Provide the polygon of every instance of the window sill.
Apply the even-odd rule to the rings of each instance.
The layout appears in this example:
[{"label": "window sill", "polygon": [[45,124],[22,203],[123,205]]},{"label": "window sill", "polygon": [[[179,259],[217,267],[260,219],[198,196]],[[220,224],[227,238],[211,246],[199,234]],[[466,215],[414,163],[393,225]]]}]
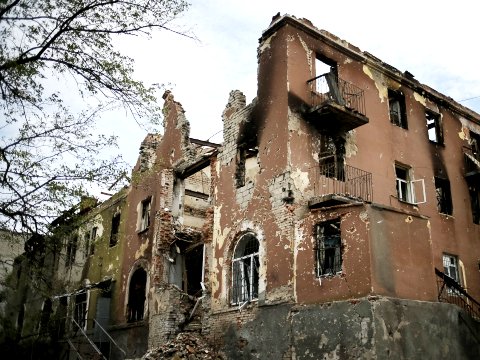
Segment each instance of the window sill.
[{"label": "window sill", "polygon": [[149,229],[149,227],[147,227],[147,228],[139,230],[137,230],[137,234],[140,235],[147,232]]},{"label": "window sill", "polygon": [[434,141],[429,139],[429,143],[433,145],[438,146],[444,148],[445,148],[445,145],[442,141],[441,143],[439,142]]}]

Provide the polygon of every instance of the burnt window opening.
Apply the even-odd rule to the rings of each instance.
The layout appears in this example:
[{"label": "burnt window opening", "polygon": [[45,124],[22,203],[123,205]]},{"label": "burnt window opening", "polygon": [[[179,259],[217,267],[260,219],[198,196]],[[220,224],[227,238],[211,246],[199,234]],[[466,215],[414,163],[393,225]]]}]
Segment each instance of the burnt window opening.
[{"label": "burnt window opening", "polygon": [[441,115],[437,113],[430,111],[426,111],[425,115],[428,137],[430,141],[438,144],[443,144],[443,134],[441,120]]},{"label": "burnt window opening", "polygon": [[317,277],[328,276],[332,276],[342,272],[342,251],[343,249],[341,237],[340,219],[336,219],[317,224],[315,227],[316,253],[316,273]]},{"label": "burnt window opening", "polygon": [[73,317],[75,321],[81,329],[86,329],[87,319],[87,311],[88,307],[87,300],[87,292],[83,292],[81,293],[76,295],[75,298],[74,316]]},{"label": "burnt window opening", "polygon": [[248,147],[247,145],[239,145],[237,149],[236,160],[236,164],[235,179],[236,187],[239,188],[245,186],[247,181],[247,160],[256,156],[258,152],[256,148],[252,147]]},{"label": "burnt window opening", "polygon": [[391,123],[401,128],[408,129],[407,118],[406,113],[405,98],[402,92],[388,89],[388,95],[389,115]]},{"label": "burnt window opening", "polygon": [[435,177],[435,187],[437,203],[437,208],[439,212],[444,214],[451,215],[453,211],[452,201],[451,197],[450,184],[448,180],[446,179]]},{"label": "burnt window opening", "polygon": [[16,324],[17,336],[19,339],[22,335],[24,325],[25,315],[25,304],[20,304],[19,312],[18,312]]},{"label": "burnt window opening", "polygon": [[98,229],[97,227],[93,227],[90,234],[90,247],[88,251],[89,251],[89,255],[93,255],[95,251],[95,247],[97,234]]},{"label": "burnt window opening", "polygon": [[232,305],[241,304],[258,299],[259,273],[259,243],[256,237],[252,233],[247,233],[240,238],[235,248],[234,255],[232,261],[232,294],[231,301]]},{"label": "burnt window opening", "polygon": [[345,177],[345,168],[344,164],[345,150],[345,138],[341,136],[334,137],[327,134],[321,134],[321,145],[319,157],[320,174],[326,177],[344,181]]},{"label": "burnt window opening", "polygon": [[203,290],[202,286],[204,270],[203,266],[204,244],[195,244],[185,248],[183,241],[178,241],[171,246],[169,256],[169,283],[174,284],[188,294],[194,296],[199,296]]},{"label": "burnt window opening", "polygon": [[66,252],[65,267],[70,267],[74,264],[76,256],[77,247],[78,241],[78,235],[74,235],[74,236],[67,240]]},{"label": "burnt window opening", "polygon": [[472,154],[476,159],[480,161],[480,135],[470,131],[470,144],[472,152]]},{"label": "burnt window opening", "polygon": [[43,304],[40,320],[39,328],[40,334],[44,334],[48,331],[48,327],[50,319],[51,314],[53,310],[52,309],[52,302],[50,299],[46,299]]},{"label": "burnt window opening", "polygon": [[473,223],[478,224],[480,224],[480,185],[476,184],[469,184],[469,191],[471,207],[473,222]]},{"label": "burnt window opening", "polygon": [[111,247],[117,244],[119,235],[120,221],[121,219],[121,215],[122,214],[118,213],[113,216],[111,225],[111,229],[109,246]]},{"label": "burnt window opening", "polygon": [[421,204],[426,202],[425,188],[424,185],[424,179],[420,179],[414,180],[412,171],[411,167],[404,165],[396,163],[395,165],[396,185],[397,199],[403,202],[411,204]]},{"label": "burnt window opening", "polygon": [[203,281],[202,277],[203,269],[203,244],[194,247],[191,249],[187,249],[185,256],[185,260],[186,282],[187,280],[186,289],[188,294],[196,296],[200,294],[202,290],[201,284]]},{"label": "burnt window opening", "polygon": [[148,197],[148,198],[144,200],[140,203],[139,216],[137,224],[137,232],[141,232],[145,231],[149,228],[150,224],[151,199],[151,197]]},{"label": "burnt window opening", "polygon": [[316,77],[324,75],[328,73],[330,73],[335,76],[339,75],[337,73],[337,64],[332,60],[324,57],[319,54],[316,54],[315,67],[315,75]]},{"label": "burnt window opening", "polygon": [[127,308],[127,322],[135,322],[143,320],[144,316],[146,295],[146,287],[147,275],[146,271],[142,268],[138,268],[132,275],[129,286],[129,292]]}]

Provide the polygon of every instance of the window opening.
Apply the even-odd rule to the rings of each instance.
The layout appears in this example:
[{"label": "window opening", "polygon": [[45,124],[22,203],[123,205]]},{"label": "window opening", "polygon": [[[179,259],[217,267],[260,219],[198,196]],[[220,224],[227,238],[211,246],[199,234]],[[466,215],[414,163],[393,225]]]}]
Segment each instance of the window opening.
[{"label": "window opening", "polygon": [[243,146],[239,146],[237,150],[236,161],[236,173],[235,171],[236,186],[237,188],[242,187],[245,185],[246,172],[246,161],[247,151],[245,147]]},{"label": "window opening", "polygon": [[388,94],[389,114],[391,123],[399,127],[406,129],[408,128],[405,107],[405,98],[403,93],[389,89]]},{"label": "window opening", "polygon": [[150,218],[151,202],[151,198],[149,197],[141,202],[140,220],[139,223],[138,232],[140,232],[144,231],[148,229],[150,225]]},{"label": "window opening", "polygon": [[127,322],[134,322],[143,320],[144,313],[144,309],[146,297],[146,285],[147,275],[146,271],[142,268],[138,268],[133,274],[130,281],[129,290],[129,295],[127,307]]},{"label": "window opening", "polygon": [[471,207],[473,222],[476,224],[480,224],[480,185],[476,184],[469,184],[469,191]]},{"label": "window opening", "polygon": [[435,177],[435,185],[437,204],[437,208],[440,213],[451,215],[453,210],[449,180]]},{"label": "window opening", "polygon": [[258,299],[259,267],[259,243],[256,237],[252,234],[246,234],[241,237],[236,246],[234,253],[234,257],[232,261],[232,304],[240,304],[252,301]]},{"label": "window opening", "polygon": [[442,129],[441,124],[441,118],[440,114],[432,112],[433,111],[426,111],[425,118],[426,116],[426,123],[428,135],[429,140],[436,143],[441,144],[443,143]]},{"label": "window opening", "polygon": [[40,323],[39,330],[41,334],[44,334],[47,330],[48,332],[48,326],[50,319],[50,318],[52,311],[52,302],[50,299],[46,299],[43,304],[42,311],[40,319]]},{"label": "window opening", "polygon": [[470,142],[472,151],[472,155],[478,160],[480,161],[480,135],[470,131]]},{"label": "window opening", "polygon": [[84,254],[86,258],[89,254],[90,242],[90,233],[88,232],[87,231],[84,235]]},{"label": "window opening", "polygon": [[326,177],[344,181],[345,177],[344,165],[345,147],[345,138],[341,136],[332,137],[331,135],[325,134],[321,134],[321,147],[319,157],[320,174]]},{"label": "window opening", "polygon": [[85,329],[86,327],[87,304],[87,292],[82,292],[84,293],[76,294],[75,298],[74,319],[80,327],[80,328]]},{"label": "window opening", "polygon": [[67,241],[66,254],[65,267],[71,267],[75,261],[77,247],[78,239],[78,235],[75,235]]},{"label": "window opening", "polygon": [[[444,273],[456,282],[461,286],[462,286],[459,270],[459,268],[458,263],[459,265],[458,257],[453,255],[447,254],[443,254],[443,261]],[[449,294],[453,294],[457,291],[448,287],[448,292]]]},{"label": "window opening", "polygon": [[186,278],[186,292],[190,295],[198,295],[202,291],[201,282],[203,282],[202,276],[203,262],[203,244],[198,246],[193,247],[191,250],[187,250],[185,256]]},{"label": "window opening", "polygon": [[340,219],[337,219],[317,224],[315,229],[316,245],[316,273],[318,277],[323,276],[332,276],[342,271],[342,246],[340,224]]},{"label": "window opening", "polygon": [[421,204],[426,202],[426,199],[424,183],[424,179],[420,179],[414,180],[412,175],[412,171],[410,167],[405,166],[397,164],[395,166],[396,180],[396,184],[397,196],[398,200],[412,204]]},{"label": "window opening", "polygon": [[89,254],[92,255],[94,254],[95,250],[95,245],[97,233],[98,228],[97,227],[93,227],[91,231],[90,238],[90,245]]},{"label": "window opening", "polygon": [[121,215],[120,213],[116,213],[112,219],[110,241],[109,245],[112,246],[116,245],[118,241],[118,237],[120,225]]}]

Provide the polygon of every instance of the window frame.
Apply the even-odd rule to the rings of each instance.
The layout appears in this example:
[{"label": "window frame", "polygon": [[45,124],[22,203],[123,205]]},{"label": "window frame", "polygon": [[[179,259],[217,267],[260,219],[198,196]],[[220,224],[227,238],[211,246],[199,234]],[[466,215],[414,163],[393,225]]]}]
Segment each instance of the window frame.
[{"label": "window frame", "polygon": [[[406,110],[405,96],[402,92],[398,90],[388,89],[388,102],[389,118],[391,123],[396,126],[404,129],[408,131],[408,124]],[[393,111],[396,103],[398,107],[397,111]],[[392,114],[396,114],[397,118],[393,118]]]},{"label": "window frame", "polygon": [[[337,218],[320,222],[314,225],[315,247],[315,273],[317,278],[326,277],[331,277],[342,274],[343,270],[343,252],[344,248],[341,231],[341,218]],[[325,244],[327,239],[331,239],[334,238],[334,242],[337,243],[332,246],[326,247]],[[327,263],[327,249],[330,254],[333,249],[333,259],[331,254],[328,256],[329,262],[332,266],[328,268],[324,265]],[[332,228],[336,229],[334,232],[326,234],[326,229],[332,230]]]},{"label": "window frame", "polygon": [[[237,241],[233,251],[231,270],[231,305],[239,305],[240,307],[247,303],[258,301],[260,270],[260,259],[259,255],[260,251],[260,243],[257,237],[254,233],[249,232],[242,235]],[[246,254],[248,242],[254,240],[255,242],[256,251]],[[237,254],[240,249],[240,246],[243,246],[243,255]],[[247,276],[244,275],[246,271]],[[255,267],[252,266],[254,263]]]},{"label": "window frame", "polygon": [[[414,179],[413,174],[412,167],[398,163],[395,163],[396,190],[397,195],[397,199],[402,202],[410,204],[415,205],[426,203],[426,196],[424,180],[423,178],[419,179]],[[417,186],[420,186],[422,191],[423,197],[423,201],[418,201],[417,190],[416,192]],[[399,176],[398,170],[405,171],[405,178],[399,177]]]},{"label": "window frame", "polygon": [[150,216],[152,203],[152,197],[150,196],[140,202],[137,222],[137,233],[141,233],[147,231],[149,228],[151,224]]},{"label": "window frame", "polygon": [[[449,180],[444,178],[438,177],[434,177],[435,188],[435,192],[437,201],[437,210],[442,214],[449,215],[453,215],[453,206],[452,201],[450,184]],[[441,192],[438,190],[441,189]]]},{"label": "window frame", "polygon": [[442,118],[441,114],[431,110],[427,109],[425,111],[425,117],[427,129],[427,136],[430,142],[440,145],[443,145],[444,143],[443,133]]},{"label": "window frame", "polygon": [[111,225],[110,238],[109,243],[109,247],[113,247],[114,246],[118,243],[118,239],[120,230],[121,218],[121,213],[117,211],[112,218]]},{"label": "window frame", "polygon": [[[448,277],[456,282],[459,286],[463,288],[463,283],[461,271],[460,266],[460,261],[458,256],[448,253],[442,253],[442,262],[444,273]],[[448,295],[454,295],[458,294],[457,290],[448,288]],[[447,264],[446,259],[450,260],[454,259],[454,264]],[[451,268],[454,268],[456,273],[455,277],[452,276]]]}]

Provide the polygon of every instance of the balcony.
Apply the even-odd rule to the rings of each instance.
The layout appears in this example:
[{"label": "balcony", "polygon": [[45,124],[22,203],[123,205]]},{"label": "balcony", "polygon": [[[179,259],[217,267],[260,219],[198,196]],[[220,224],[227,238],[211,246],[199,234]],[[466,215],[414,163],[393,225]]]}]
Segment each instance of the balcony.
[{"label": "balcony", "polygon": [[363,90],[350,83],[339,78],[334,73],[327,73],[307,81],[311,89],[311,102],[310,107],[307,111],[306,116],[310,121],[319,127],[319,129],[331,132],[345,132],[351,130],[370,122],[366,116],[364,94]]},{"label": "balcony", "polygon": [[478,152],[474,152],[471,148],[467,147],[463,148],[464,161],[465,175],[464,173],[465,178],[470,179],[474,179],[478,177],[480,177],[480,155]]},{"label": "balcony", "polygon": [[314,197],[309,200],[309,208],[332,206],[344,203],[372,202],[372,174],[354,167],[334,162],[317,166],[310,170],[314,180]]}]

